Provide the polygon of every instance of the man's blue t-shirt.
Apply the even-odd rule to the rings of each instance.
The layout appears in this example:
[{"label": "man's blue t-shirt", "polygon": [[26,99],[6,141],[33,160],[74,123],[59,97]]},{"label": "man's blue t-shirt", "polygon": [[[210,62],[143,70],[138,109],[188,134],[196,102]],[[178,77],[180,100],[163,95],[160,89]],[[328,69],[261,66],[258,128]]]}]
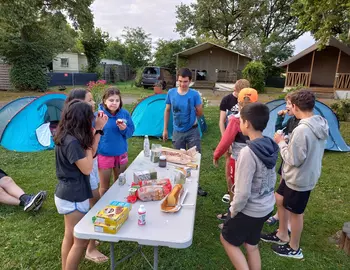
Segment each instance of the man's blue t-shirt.
[{"label": "man's blue t-shirt", "polygon": [[166,104],[170,104],[173,115],[173,126],[175,131],[181,132],[185,132],[191,129],[191,127],[195,124],[196,118],[196,112],[195,108],[202,103],[201,98],[199,94],[196,90],[190,88],[188,92],[184,95],[180,95],[177,90],[177,88],[173,88],[168,91],[166,100]]}]

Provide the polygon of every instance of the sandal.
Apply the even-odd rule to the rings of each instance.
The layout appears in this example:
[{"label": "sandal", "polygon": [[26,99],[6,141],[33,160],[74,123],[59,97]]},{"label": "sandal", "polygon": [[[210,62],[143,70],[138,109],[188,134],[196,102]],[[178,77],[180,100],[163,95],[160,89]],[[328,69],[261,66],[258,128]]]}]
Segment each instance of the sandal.
[{"label": "sandal", "polygon": [[267,224],[271,226],[272,226],[278,223],[280,221],[277,219],[273,216],[272,216],[266,221],[266,225]]},{"label": "sandal", "polygon": [[230,203],[230,195],[229,194],[225,194],[222,198],[222,202],[226,203]]},{"label": "sandal", "polygon": [[217,215],[217,219],[222,220],[220,221],[225,221],[227,218],[228,214],[226,211],[225,213],[219,214]]},{"label": "sandal", "polygon": [[95,257],[91,257],[87,255],[85,255],[85,259],[89,260],[95,263],[103,263],[108,262],[109,258],[108,257],[104,255],[104,256]]}]

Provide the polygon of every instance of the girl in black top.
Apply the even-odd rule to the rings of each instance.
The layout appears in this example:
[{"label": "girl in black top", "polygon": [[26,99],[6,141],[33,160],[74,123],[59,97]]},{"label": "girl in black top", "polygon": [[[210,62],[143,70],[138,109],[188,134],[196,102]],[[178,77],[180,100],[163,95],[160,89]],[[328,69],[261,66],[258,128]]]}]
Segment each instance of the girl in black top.
[{"label": "girl in black top", "polygon": [[[86,102],[79,100],[73,100],[65,106],[55,137],[56,173],[58,180],[55,193],[55,201],[56,207],[59,213],[64,215],[65,231],[61,252],[62,262],[62,269],[77,269],[82,255],[88,243],[88,240],[77,239],[73,235],[74,226],[78,223],[89,209],[89,198],[92,198],[92,194],[89,177],[93,167],[93,153],[95,153],[101,135],[93,136],[92,123],[94,116],[91,106]],[[101,116],[96,118],[95,126],[97,130],[101,130],[107,121],[106,116]]]}]

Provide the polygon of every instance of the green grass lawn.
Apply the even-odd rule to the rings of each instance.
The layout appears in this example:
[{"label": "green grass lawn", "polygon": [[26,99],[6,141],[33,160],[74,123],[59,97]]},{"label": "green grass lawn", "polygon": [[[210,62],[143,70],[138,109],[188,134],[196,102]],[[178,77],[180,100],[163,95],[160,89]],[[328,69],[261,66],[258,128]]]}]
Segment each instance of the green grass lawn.
[{"label": "green grass lawn", "polygon": [[[36,153],[25,153],[9,152],[0,147],[0,167],[13,177],[18,184],[27,192],[35,192],[39,190],[48,190],[48,199],[39,213],[24,213],[21,208],[0,205],[1,250],[0,255],[1,269],[60,269],[60,247],[64,230],[63,217],[57,214],[53,198],[56,183],[54,157],[54,151],[48,151]],[[350,258],[334,244],[329,243],[328,238],[341,228],[344,222],[350,220],[350,202],[349,198],[350,190],[349,180],[350,168],[350,153],[343,153],[327,152],[324,157],[322,175],[316,189],[312,192],[310,201],[305,214],[305,225],[301,243],[305,259],[301,261],[290,259],[280,258],[272,252],[269,244],[260,243],[263,270],[264,269],[350,269]],[[201,186],[210,194],[206,197],[198,197],[197,204],[194,237],[192,246],[186,249],[172,249],[165,247],[159,247],[159,269],[233,269],[230,262],[223,249],[219,240],[218,222],[216,215],[224,210],[227,205],[221,203],[221,198],[226,188],[224,177],[223,159],[221,159],[219,169],[214,168],[212,164],[212,153],[217,144],[220,137],[217,123],[219,115],[218,108],[211,107],[204,109],[209,130],[204,136],[202,142],[203,151],[202,166],[200,177]],[[121,264],[119,269],[149,269],[148,265],[140,255],[136,255],[132,259]],[[129,142],[129,156],[132,161],[142,148],[142,138],[131,138]],[[116,244],[117,258],[127,254],[138,244],[121,242]],[[98,265],[84,260],[81,264],[81,269],[109,269],[109,264]],[[341,123],[341,129],[344,137],[350,144],[350,123]],[[100,248],[105,254],[109,254],[109,245],[104,242]],[[153,248],[146,247],[145,252],[152,261],[153,255]],[[158,141],[152,138],[152,142]]]}]

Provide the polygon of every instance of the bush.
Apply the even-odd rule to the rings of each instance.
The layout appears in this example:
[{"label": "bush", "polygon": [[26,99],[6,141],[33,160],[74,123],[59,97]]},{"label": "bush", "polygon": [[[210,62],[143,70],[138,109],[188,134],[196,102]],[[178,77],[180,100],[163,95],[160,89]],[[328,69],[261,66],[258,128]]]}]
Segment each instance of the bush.
[{"label": "bush", "polygon": [[135,86],[140,87],[141,85],[142,77],[143,69],[145,68],[138,68],[136,71],[136,76],[134,82],[135,82]]},{"label": "bush", "polygon": [[350,100],[341,100],[341,101],[333,103],[330,105],[331,109],[335,112],[340,122],[341,121],[350,121]]},{"label": "bush", "polygon": [[282,93],[279,97],[278,95],[278,99],[285,99],[286,95],[289,93],[300,90],[300,89],[305,88],[304,86],[300,85],[297,86],[289,88],[286,92]]},{"label": "bush", "polygon": [[249,62],[243,70],[243,78],[248,80],[250,83],[251,87],[255,89],[260,93],[264,92],[265,80],[265,67],[263,63],[259,61],[251,61],[253,62]]},{"label": "bush", "polygon": [[87,84],[87,90],[91,92],[92,95],[95,102],[96,102],[95,109],[97,109],[99,105],[102,101],[102,99],[105,89],[110,85],[106,85],[106,81],[104,80],[98,80],[97,82],[91,81]]}]

